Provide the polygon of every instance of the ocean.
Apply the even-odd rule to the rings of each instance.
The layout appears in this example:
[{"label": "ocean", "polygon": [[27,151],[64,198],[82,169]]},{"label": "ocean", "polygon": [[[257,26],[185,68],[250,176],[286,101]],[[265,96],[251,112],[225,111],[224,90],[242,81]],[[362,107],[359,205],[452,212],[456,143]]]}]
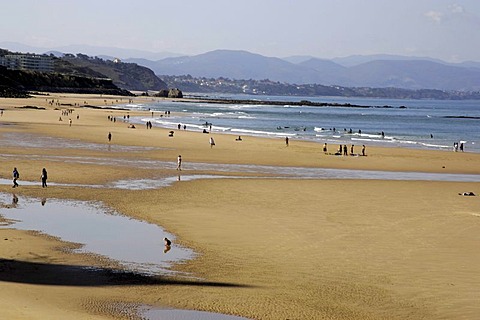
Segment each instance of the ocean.
[{"label": "ocean", "polygon": [[[296,139],[307,140],[334,145],[344,144],[389,146],[444,150],[452,150],[455,142],[464,143],[464,151],[480,153],[480,101],[472,100],[407,100],[335,97],[299,97],[232,95],[210,95],[204,97],[241,100],[260,100],[285,101],[283,105],[222,104],[161,101],[143,105],[126,104],[120,107],[153,111],[153,117],[129,119],[140,124],[150,120],[155,125],[177,130],[178,124],[186,126],[187,130],[201,131],[205,129],[214,133],[223,133],[244,136],[255,136],[283,138],[288,136],[292,142]],[[366,106],[370,108],[338,107],[293,106],[288,103],[301,101],[301,100]],[[170,111],[170,115],[166,115],[165,111]]]}]

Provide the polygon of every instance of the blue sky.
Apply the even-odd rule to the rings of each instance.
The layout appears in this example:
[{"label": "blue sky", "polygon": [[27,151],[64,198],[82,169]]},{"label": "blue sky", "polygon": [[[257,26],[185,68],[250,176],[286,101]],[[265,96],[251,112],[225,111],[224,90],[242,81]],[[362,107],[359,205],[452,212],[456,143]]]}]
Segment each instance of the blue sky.
[{"label": "blue sky", "polygon": [[11,41],[38,47],[52,48],[75,44],[136,49],[155,52],[172,52],[191,55],[218,49],[244,50],[272,57],[285,57],[295,55],[307,55],[323,58],[345,57],[350,55],[391,54],[414,56],[427,56],[453,62],[459,62],[469,60],[480,61],[480,0],[451,1],[443,0],[246,0],[239,1],[217,0],[181,0],[173,1],[151,0],[123,1],[93,0],[17,0],[3,3],[0,24],[0,42]]}]

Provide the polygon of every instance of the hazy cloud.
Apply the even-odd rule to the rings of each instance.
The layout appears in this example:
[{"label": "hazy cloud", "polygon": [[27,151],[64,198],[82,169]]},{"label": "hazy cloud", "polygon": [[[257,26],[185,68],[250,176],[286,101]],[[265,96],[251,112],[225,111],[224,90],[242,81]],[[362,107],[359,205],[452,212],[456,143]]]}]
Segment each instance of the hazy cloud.
[{"label": "hazy cloud", "polygon": [[471,12],[466,10],[463,6],[457,4],[453,4],[448,7],[450,11],[452,18],[460,19],[466,23],[471,24],[473,24],[475,28],[476,27],[480,26],[480,16]]},{"label": "hazy cloud", "polygon": [[444,15],[442,12],[436,11],[429,11],[425,13],[425,16],[430,20],[434,22],[439,23],[441,22]]},{"label": "hazy cloud", "polygon": [[450,5],[443,11],[437,11],[433,10],[429,11],[424,14],[430,21],[437,23],[443,23],[443,22],[455,19],[461,19],[470,20],[475,19],[476,16],[468,13],[464,7],[460,5],[455,3]]},{"label": "hazy cloud", "polygon": [[465,8],[458,4],[451,4],[453,5],[449,5],[448,10],[453,14],[464,14],[465,12]]}]

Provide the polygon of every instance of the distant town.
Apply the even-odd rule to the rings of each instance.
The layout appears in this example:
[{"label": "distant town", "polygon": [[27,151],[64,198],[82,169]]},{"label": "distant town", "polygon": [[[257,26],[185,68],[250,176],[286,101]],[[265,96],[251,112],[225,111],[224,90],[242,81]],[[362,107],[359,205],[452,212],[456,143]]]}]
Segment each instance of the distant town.
[{"label": "distant town", "polygon": [[159,77],[170,87],[180,88],[184,92],[237,94],[260,95],[291,96],[331,96],[354,97],[384,98],[395,99],[442,99],[453,100],[480,99],[480,92],[454,91],[450,91],[430,89],[422,89],[416,90],[397,88],[344,87],[338,86],[326,86],[318,84],[291,84],[268,80],[235,80],[222,77],[218,78],[193,77],[189,75],[182,76],[160,75]]}]

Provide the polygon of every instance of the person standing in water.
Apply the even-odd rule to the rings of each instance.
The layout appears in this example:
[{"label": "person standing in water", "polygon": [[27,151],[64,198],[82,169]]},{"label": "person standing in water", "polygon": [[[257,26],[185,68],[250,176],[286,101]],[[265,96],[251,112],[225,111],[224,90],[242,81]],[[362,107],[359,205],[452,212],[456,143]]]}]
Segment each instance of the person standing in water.
[{"label": "person standing in water", "polygon": [[164,249],[164,253],[168,253],[166,252],[170,251],[171,247],[171,240],[169,240],[169,239],[165,237],[164,240],[165,247]]},{"label": "person standing in water", "polygon": [[13,188],[15,188],[19,186],[17,182],[17,179],[19,179],[19,173],[16,167],[14,167],[13,171],[12,175],[13,173]]},{"label": "person standing in water", "polygon": [[42,184],[42,188],[48,187],[47,186],[47,172],[46,168],[43,168],[42,171],[41,178]]},{"label": "person standing in water", "polygon": [[182,158],[180,154],[177,159],[177,166],[176,170],[182,171],[181,170]]}]

